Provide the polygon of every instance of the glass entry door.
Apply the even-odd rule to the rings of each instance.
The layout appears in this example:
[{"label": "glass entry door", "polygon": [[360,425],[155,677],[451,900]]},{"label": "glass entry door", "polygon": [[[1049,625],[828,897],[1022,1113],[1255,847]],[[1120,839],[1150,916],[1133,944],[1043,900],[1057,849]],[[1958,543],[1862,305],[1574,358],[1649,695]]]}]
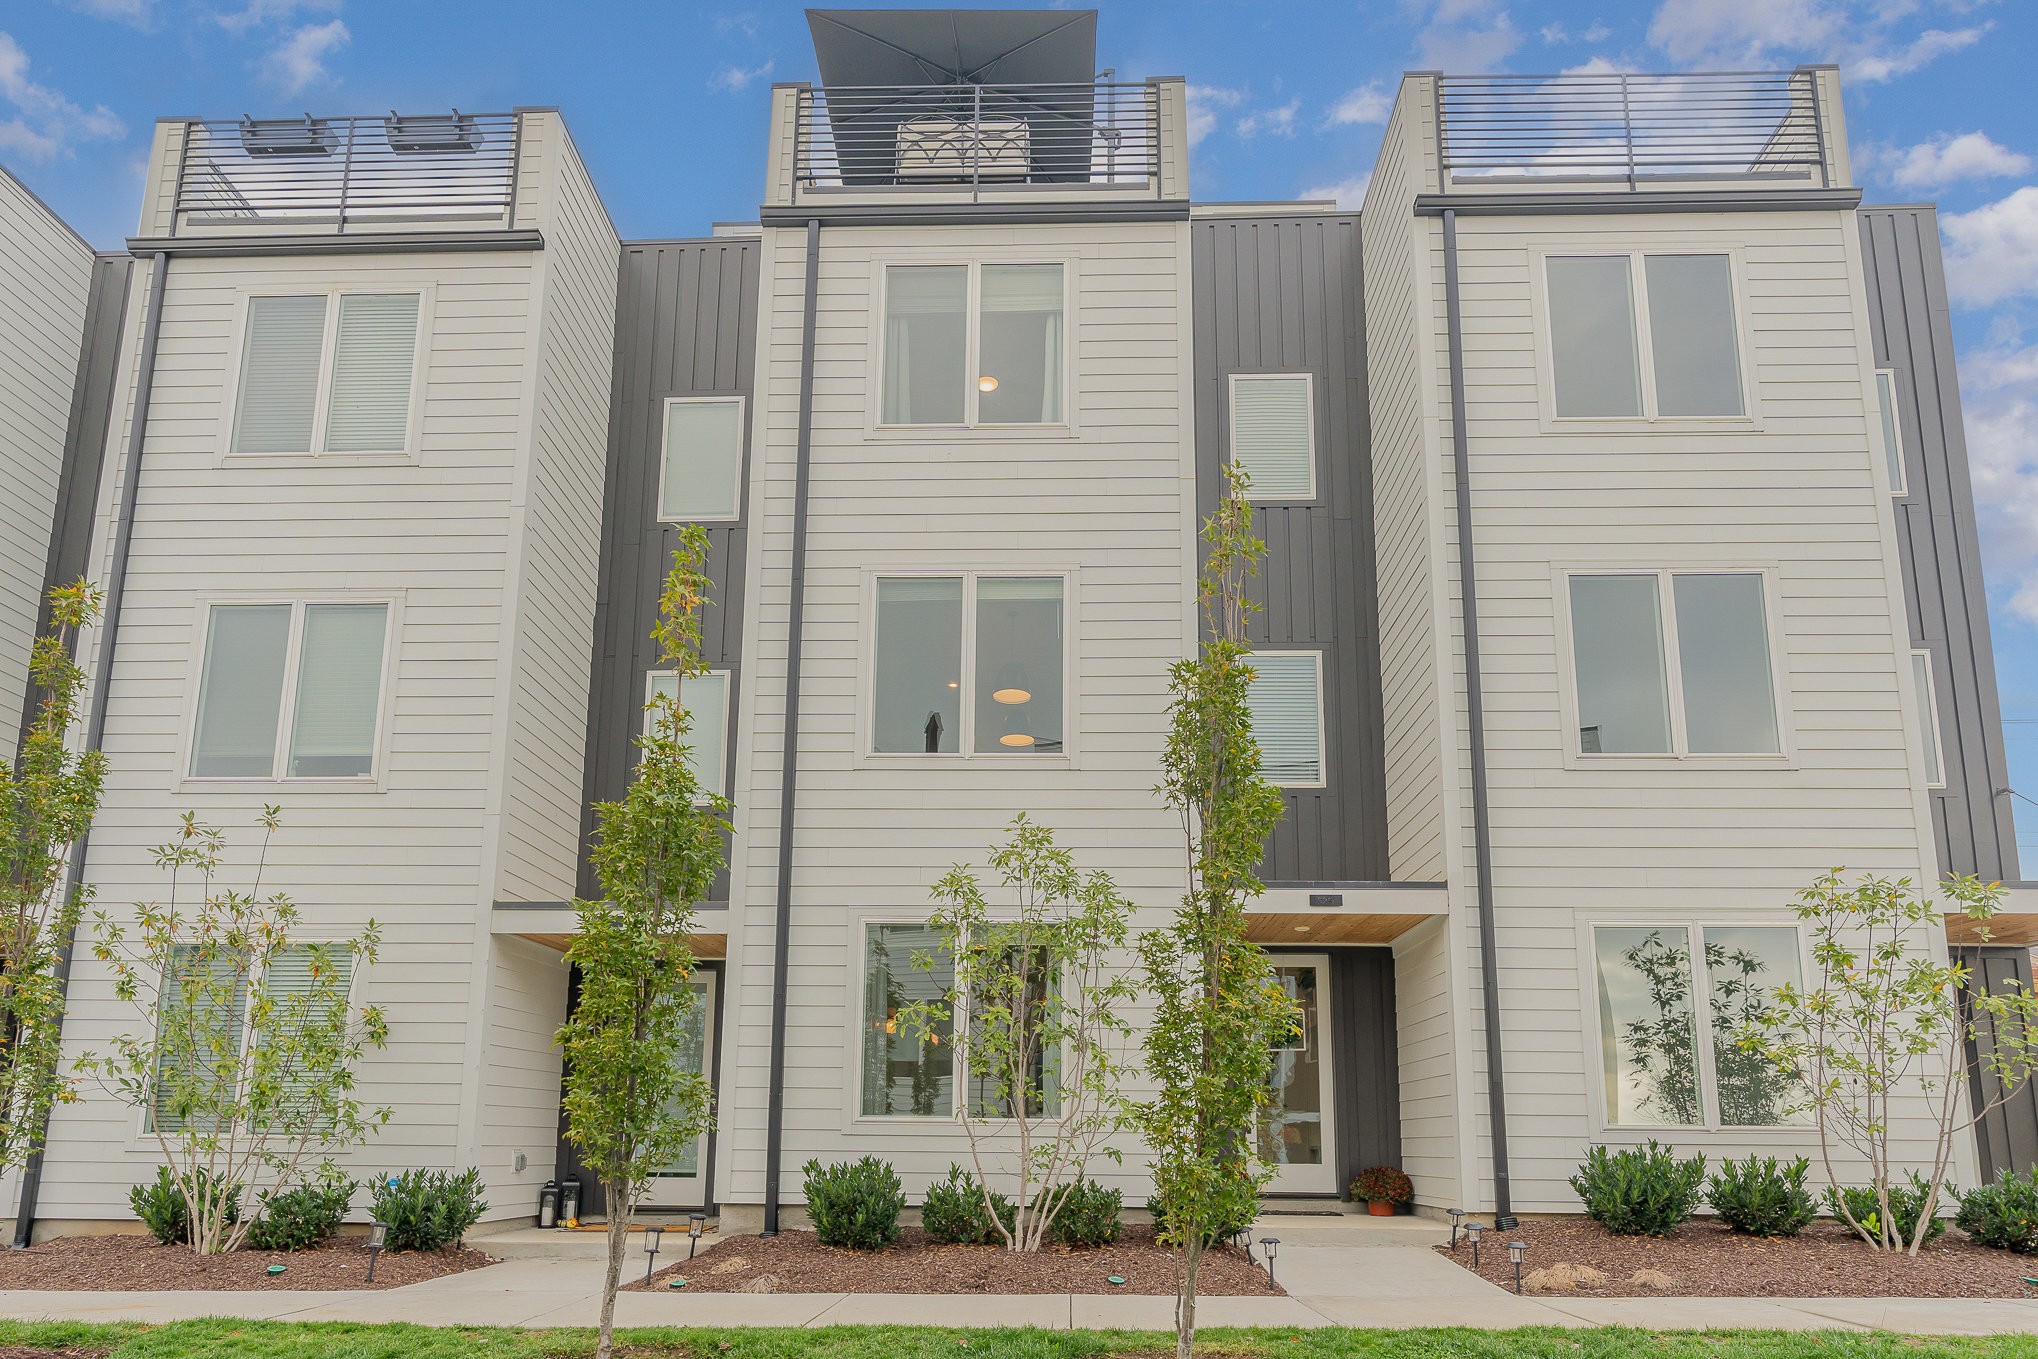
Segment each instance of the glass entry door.
[{"label": "glass entry door", "polygon": [[1296,1028],[1274,1047],[1272,1073],[1273,1102],[1260,1138],[1260,1155],[1277,1169],[1268,1191],[1333,1196],[1339,1193],[1334,1143],[1331,1074],[1333,1070],[1329,1016],[1329,960],[1327,956],[1282,954],[1274,967],[1275,979],[1301,1011]]},{"label": "glass entry door", "polygon": [[[671,1209],[701,1209],[707,1202],[705,1174],[707,1137],[705,1133],[686,1148],[672,1163],[651,1174],[644,1203],[645,1207]],[[716,1003],[716,973],[696,973],[690,983],[694,998],[680,1039],[688,1071],[701,1072],[712,1043]]]}]

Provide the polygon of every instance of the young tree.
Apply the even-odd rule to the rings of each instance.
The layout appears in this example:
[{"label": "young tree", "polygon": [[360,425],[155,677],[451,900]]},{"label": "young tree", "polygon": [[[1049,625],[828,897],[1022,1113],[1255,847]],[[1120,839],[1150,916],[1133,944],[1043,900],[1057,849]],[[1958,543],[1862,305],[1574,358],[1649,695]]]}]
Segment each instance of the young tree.
[{"label": "young tree", "polygon": [[[1125,1122],[1119,1090],[1130,1027],[1118,1011],[1135,994],[1129,977],[1111,961],[1125,945],[1133,906],[1102,870],[1083,875],[1047,829],[1021,814],[1010,824],[1008,842],[991,852],[990,867],[1017,902],[1014,913],[993,910],[972,867],[958,865],[936,884],[932,893],[945,903],[928,921],[953,965],[952,982],[938,999],[904,1007],[899,1025],[923,1038],[948,1032],[958,1074],[966,1080],[963,1118],[984,1209],[1011,1251],[1037,1251],[1094,1156],[1122,1157],[1107,1141]],[[996,1209],[990,1165],[1008,1163],[1014,1209],[1009,1226]],[[914,963],[930,973],[939,963],[925,952]]]},{"label": "young tree", "polygon": [[[712,1091],[704,1075],[686,1069],[683,1037],[693,999],[689,982],[694,964],[689,945],[696,905],[708,895],[723,858],[728,803],[700,787],[688,759],[690,718],[675,696],[654,694],[638,766],[624,799],[596,806],[597,833],[592,859],[604,898],[576,903],[580,929],[566,956],[582,973],[577,1007],[557,1036],[565,1058],[567,1135],[605,1189],[608,1249],[597,1356],[612,1355],[614,1310],[632,1218],[651,1176],[710,1126]],[[699,612],[708,589],[706,533],[696,526],[685,529],[660,600],[660,619],[652,634],[664,661],[682,677],[707,673],[699,655]]]},{"label": "young tree", "polygon": [[72,656],[78,632],[98,615],[102,592],[82,581],[52,591],[49,600],[53,628],[33,644],[29,679],[42,698],[12,766],[0,768],[0,1173],[21,1166],[35,1150],[53,1104],[69,1094],[58,1068],[59,1028],[65,1000],[59,970],[63,948],[78,926],[87,894],[61,891],[71,845],[87,830],[97,810],[105,762],[99,751],[73,752],[72,737],[87,676]]},{"label": "young tree", "polygon": [[1188,887],[1170,927],[1141,934],[1137,948],[1155,1009],[1146,1038],[1146,1065],[1157,1094],[1133,1111],[1151,1151],[1156,1204],[1177,1259],[1177,1354],[1188,1359],[1193,1344],[1197,1284],[1202,1255],[1214,1239],[1253,1219],[1258,1192],[1272,1172],[1257,1156],[1258,1133],[1271,1099],[1271,1048],[1297,1024],[1296,1006],[1283,994],[1264,951],[1246,937],[1245,905],[1263,889],[1254,873],[1283,808],[1280,793],[1260,776],[1261,754],[1253,735],[1246,695],[1253,675],[1244,625],[1253,607],[1245,593],[1265,546],[1253,533],[1243,474],[1231,471],[1225,498],[1203,528],[1205,558],[1198,586],[1205,634],[1197,656],[1172,666],[1172,727],[1164,754],[1160,794],[1180,815],[1188,859]]},{"label": "young tree", "polygon": [[[2038,996],[2021,987],[1991,994],[1963,963],[1942,960],[1945,918],[1931,899],[1915,891],[1911,880],[1865,875],[1850,887],[1836,868],[1799,894],[1796,913],[1810,928],[1814,974],[1808,985],[1775,987],[1771,1004],[1743,1028],[1738,1041],[1801,1087],[1787,1111],[1814,1114],[1827,1178],[1836,1185],[1835,1150],[1853,1155],[1866,1164],[1878,1207],[1866,1220],[1856,1218],[1843,1199],[1835,1205],[1844,1219],[1871,1247],[1917,1253],[1927,1236],[1958,1139],[2038,1072]],[[1921,1122],[1935,1142],[1925,1201],[1910,1240],[1904,1241],[1891,1208],[1891,1184],[1897,1173],[1896,1136],[1914,1136]],[[2001,907],[2004,889],[1971,876],[1948,876],[1943,895],[1988,938],[1987,920]],[[1964,1056],[1976,1051],[1987,1079],[1975,1084],[1966,1079]]]},{"label": "young tree", "polygon": [[[155,850],[156,863],[171,873],[168,902],[137,904],[131,923],[95,911],[94,956],[112,969],[116,995],[139,1010],[143,1033],[115,1037],[106,1055],[85,1054],[77,1069],[146,1114],[146,1122],[187,1205],[194,1248],[203,1255],[238,1249],[253,1221],[236,1221],[238,1204],[258,1178],[272,1194],[284,1193],[311,1178],[338,1175],[326,1153],[359,1142],[391,1118],[388,1108],[364,1109],[355,1094],[355,1068],[366,1049],[386,1046],[388,1028],[379,1007],[349,1008],[349,994],[356,971],[375,961],[380,932],[372,920],[351,940],[307,942],[293,936],[300,914],[282,893],[261,896],[262,867],[279,822],[278,808],[267,807],[259,819],[264,833],[253,884],[246,893],[216,885],[224,854],[223,832],[185,814],[176,840]],[[198,899],[187,912],[180,894],[194,876]]]}]

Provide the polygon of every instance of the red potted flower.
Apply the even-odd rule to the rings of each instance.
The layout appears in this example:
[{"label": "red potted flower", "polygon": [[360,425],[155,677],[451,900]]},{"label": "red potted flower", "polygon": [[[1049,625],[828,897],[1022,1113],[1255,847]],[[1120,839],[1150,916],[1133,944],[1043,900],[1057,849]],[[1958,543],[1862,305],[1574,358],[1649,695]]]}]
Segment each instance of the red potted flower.
[{"label": "red potted flower", "polygon": [[1413,1185],[1408,1176],[1396,1168],[1384,1165],[1366,1168],[1357,1174],[1350,1187],[1350,1198],[1367,1202],[1369,1215],[1393,1216],[1401,1207],[1412,1203],[1414,1195]]}]

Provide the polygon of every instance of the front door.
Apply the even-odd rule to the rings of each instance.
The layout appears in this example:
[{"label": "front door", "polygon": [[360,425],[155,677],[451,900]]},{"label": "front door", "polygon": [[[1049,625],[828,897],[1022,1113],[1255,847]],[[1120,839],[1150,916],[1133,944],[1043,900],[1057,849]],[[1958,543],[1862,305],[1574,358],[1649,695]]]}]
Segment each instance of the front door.
[{"label": "front door", "polygon": [[1280,954],[1275,958],[1274,977],[1300,1011],[1297,1027],[1274,1047],[1272,1073],[1273,1101],[1261,1137],[1261,1157],[1277,1168],[1268,1188],[1270,1192],[1335,1196],[1341,1191],[1336,1179],[1331,1075],[1330,972],[1328,955]]},{"label": "front door", "polygon": [[[673,1162],[651,1175],[644,1204],[646,1208],[686,1210],[703,1209],[707,1202],[705,1173],[707,1138],[705,1134],[687,1147]],[[702,1072],[707,1054],[711,1051],[716,1014],[716,974],[698,971],[690,982],[694,998],[681,1039],[688,1071]]]}]

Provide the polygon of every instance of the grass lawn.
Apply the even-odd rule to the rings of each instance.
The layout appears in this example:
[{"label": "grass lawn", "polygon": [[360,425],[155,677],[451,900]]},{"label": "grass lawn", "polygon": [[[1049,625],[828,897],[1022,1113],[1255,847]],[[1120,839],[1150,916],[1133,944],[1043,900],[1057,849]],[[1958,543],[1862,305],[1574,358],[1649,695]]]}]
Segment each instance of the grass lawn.
[{"label": "grass lawn", "polygon": [[[1495,1332],[1459,1329],[1392,1331],[1312,1330],[1210,1330],[1199,1337],[1198,1351],[1230,1359],[1263,1356],[1293,1359],[1363,1356],[1372,1359],[1801,1359],[2038,1359],[2038,1337],[1912,1337],[1835,1332],[1655,1332],[1616,1328],[1578,1330],[1549,1328]],[[487,1329],[209,1319],[158,1326],[0,1322],[0,1353],[12,1346],[110,1351],[110,1359],[530,1359],[576,1359],[593,1353],[592,1331]],[[995,1359],[1081,1359],[1091,1356],[1172,1354],[1172,1336],[1139,1332],[840,1327],[816,1329],[632,1329],[619,1332],[620,1346],[635,1359]]]}]

